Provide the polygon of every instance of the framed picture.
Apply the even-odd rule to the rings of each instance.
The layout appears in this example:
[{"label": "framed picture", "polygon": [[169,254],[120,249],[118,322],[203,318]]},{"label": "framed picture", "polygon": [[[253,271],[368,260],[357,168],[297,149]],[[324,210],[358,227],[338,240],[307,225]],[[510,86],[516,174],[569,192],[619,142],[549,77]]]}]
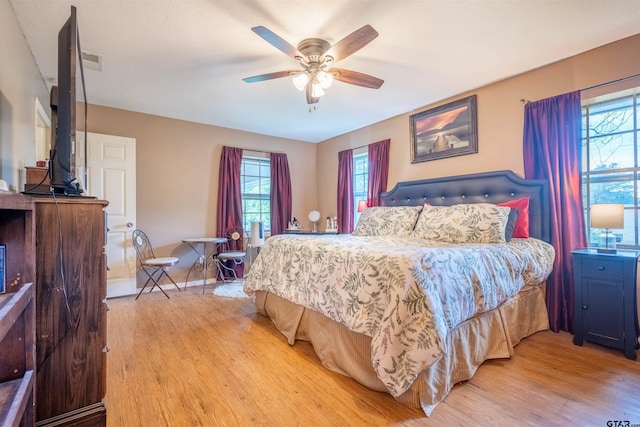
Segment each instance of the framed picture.
[{"label": "framed picture", "polygon": [[462,155],[478,153],[476,94],[468,97],[415,114],[410,116],[411,138],[411,162],[414,163],[434,160]]},{"label": "framed picture", "polygon": [[6,277],[5,273],[6,267],[6,246],[1,244],[0,245],[0,294],[5,293],[6,291]]}]

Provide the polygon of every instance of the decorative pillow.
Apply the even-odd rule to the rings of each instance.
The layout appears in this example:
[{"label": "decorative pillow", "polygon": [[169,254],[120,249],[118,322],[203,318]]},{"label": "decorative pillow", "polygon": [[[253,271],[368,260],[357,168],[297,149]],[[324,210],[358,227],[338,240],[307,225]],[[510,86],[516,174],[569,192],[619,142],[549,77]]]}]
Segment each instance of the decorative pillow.
[{"label": "decorative pillow", "polygon": [[499,203],[498,206],[503,206],[510,207],[514,209],[518,210],[518,217],[515,226],[512,238],[528,238],[530,234],[529,233],[529,202],[530,198],[527,196],[521,198],[515,199],[507,202]]},{"label": "decorative pillow", "polygon": [[506,242],[509,242],[513,236],[515,226],[519,212],[517,209],[511,208],[510,209],[510,210],[507,223],[505,229],[505,238]]},{"label": "decorative pillow", "polygon": [[395,207],[373,207],[366,209],[362,212],[355,229],[352,234],[356,236],[409,236],[415,225],[422,206],[399,206]]},{"label": "decorative pillow", "polygon": [[448,206],[434,206],[424,205],[412,235],[415,237],[452,243],[505,243],[505,231],[510,209],[487,203],[478,203],[476,204],[463,204]]}]

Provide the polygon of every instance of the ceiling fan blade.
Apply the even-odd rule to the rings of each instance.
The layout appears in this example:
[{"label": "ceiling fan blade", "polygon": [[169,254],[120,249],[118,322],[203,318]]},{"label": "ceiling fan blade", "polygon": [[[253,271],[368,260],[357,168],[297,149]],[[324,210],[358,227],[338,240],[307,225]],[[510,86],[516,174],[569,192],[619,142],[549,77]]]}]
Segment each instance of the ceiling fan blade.
[{"label": "ceiling fan blade", "polygon": [[263,26],[252,27],[252,31],[253,31],[262,38],[276,48],[292,58],[296,60],[296,56],[303,56],[296,48],[286,41],[265,27]]},{"label": "ceiling fan blade", "polygon": [[378,36],[377,31],[367,24],[343,38],[343,39],[334,44],[326,53],[334,58],[335,62],[347,57],[359,50],[369,43]]},{"label": "ceiling fan blade", "polygon": [[320,99],[319,97],[313,97],[311,94],[312,90],[311,87],[312,85],[311,84],[307,84],[306,87],[306,94],[307,104],[311,105],[312,104],[318,103]]},{"label": "ceiling fan blade", "polygon": [[370,88],[376,89],[380,88],[384,81],[380,79],[373,76],[358,72],[350,70],[338,68],[332,68],[327,71],[333,74],[335,79],[342,82],[354,85]]},{"label": "ceiling fan blade", "polygon": [[286,77],[299,72],[298,70],[286,70],[282,71],[264,74],[245,78],[242,80],[248,83],[260,82],[263,81],[277,78]]}]

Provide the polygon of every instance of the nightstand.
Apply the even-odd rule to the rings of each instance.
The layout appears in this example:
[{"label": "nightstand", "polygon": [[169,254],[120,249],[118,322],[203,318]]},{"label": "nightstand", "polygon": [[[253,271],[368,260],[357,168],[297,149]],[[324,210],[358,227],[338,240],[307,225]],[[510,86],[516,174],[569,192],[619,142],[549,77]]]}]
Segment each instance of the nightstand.
[{"label": "nightstand", "polygon": [[636,301],[636,275],[639,251],[619,251],[615,253],[599,253],[594,249],[581,249],[572,251],[575,279],[574,345],[582,345],[584,340],[624,350],[625,356],[634,361],[637,357],[636,348],[638,344],[638,323]]}]

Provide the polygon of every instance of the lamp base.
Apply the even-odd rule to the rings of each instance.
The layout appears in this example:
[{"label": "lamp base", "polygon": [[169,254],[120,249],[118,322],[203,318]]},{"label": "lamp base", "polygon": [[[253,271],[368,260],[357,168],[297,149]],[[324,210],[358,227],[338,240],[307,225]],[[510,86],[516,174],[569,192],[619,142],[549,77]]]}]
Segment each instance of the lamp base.
[{"label": "lamp base", "polygon": [[608,248],[597,248],[597,252],[600,253],[612,254],[617,253],[617,249],[613,248],[614,249]]},{"label": "lamp base", "polygon": [[607,229],[606,231],[598,236],[598,247],[597,252],[602,253],[617,253],[616,246],[616,236]]}]

